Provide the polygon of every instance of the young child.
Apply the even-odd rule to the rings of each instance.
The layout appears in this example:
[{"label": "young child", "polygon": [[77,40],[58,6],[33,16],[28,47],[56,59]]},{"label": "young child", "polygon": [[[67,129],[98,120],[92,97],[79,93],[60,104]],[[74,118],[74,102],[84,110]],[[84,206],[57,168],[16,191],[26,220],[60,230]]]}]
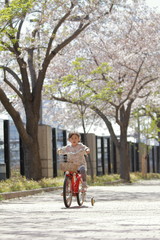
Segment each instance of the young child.
[{"label": "young child", "polygon": [[70,144],[59,149],[58,148],[58,153],[64,155],[66,154],[67,156],[67,161],[71,163],[77,164],[78,165],[78,169],[81,174],[83,181],[83,188],[85,188],[87,187],[86,178],[87,162],[86,164],[85,156],[83,155],[86,155],[90,153],[90,149],[86,146],[84,145],[80,142],[81,138],[80,134],[76,132],[72,132],[70,133],[69,134],[68,139],[70,143]]}]

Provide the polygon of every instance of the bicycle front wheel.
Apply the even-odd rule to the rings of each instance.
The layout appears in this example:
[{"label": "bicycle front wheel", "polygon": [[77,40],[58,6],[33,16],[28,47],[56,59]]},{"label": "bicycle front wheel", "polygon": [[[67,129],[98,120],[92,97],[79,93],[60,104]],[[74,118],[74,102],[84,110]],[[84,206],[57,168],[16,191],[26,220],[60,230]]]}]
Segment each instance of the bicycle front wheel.
[{"label": "bicycle front wheel", "polygon": [[85,200],[86,193],[82,187],[82,182],[80,182],[79,185],[79,190],[77,194],[77,202],[79,206],[82,206]]},{"label": "bicycle front wheel", "polygon": [[72,201],[72,190],[71,192],[72,186],[71,179],[69,177],[65,177],[65,178],[63,186],[63,196],[64,204],[68,209],[71,205]]}]

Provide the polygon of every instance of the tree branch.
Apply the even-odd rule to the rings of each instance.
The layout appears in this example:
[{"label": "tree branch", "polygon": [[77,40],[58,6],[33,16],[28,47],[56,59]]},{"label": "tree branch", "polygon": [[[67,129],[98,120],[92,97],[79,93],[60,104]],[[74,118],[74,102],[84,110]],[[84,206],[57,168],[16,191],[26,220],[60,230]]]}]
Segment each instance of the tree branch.
[{"label": "tree branch", "polygon": [[111,137],[115,144],[116,144],[117,148],[119,148],[119,143],[114,131],[111,123],[106,116],[106,115],[101,112],[100,109],[99,109],[95,106],[91,106],[91,109],[97,113],[104,121],[110,133]]},{"label": "tree branch", "polygon": [[16,88],[13,84],[8,81],[6,77],[4,77],[4,81],[15,93],[19,96],[23,103],[23,96]]},{"label": "tree branch", "polygon": [[60,27],[65,21],[71,13],[71,12],[74,7],[74,5],[72,4],[69,11],[59,20],[52,33],[49,41],[46,53],[46,57],[48,57],[49,54],[52,46],[52,43],[55,38],[57,32]]},{"label": "tree branch", "polygon": [[[145,58],[144,58],[141,63],[139,67],[138,71],[134,71],[137,73],[136,74],[133,84],[128,93],[125,99],[120,103],[119,107],[120,107],[129,99],[133,99],[133,96],[132,98],[130,97],[133,92],[133,90],[135,87],[139,76],[140,72],[145,60]],[[123,65],[124,66],[129,69],[127,66]]]},{"label": "tree branch", "polygon": [[17,82],[19,86],[20,90],[22,90],[22,84],[21,80],[18,76],[13,70],[8,67],[1,65],[0,64],[0,68],[1,68],[5,71],[6,71],[12,75],[13,77]]},{"label": "tree branch", "polygon": [[36,73],[34,65],[34,62],[33,55],[34,57],[33,52],[35,50],[31,49],[29,49],[27,50],[28,54],[28,65],[30,73],[32,86],[32,90],[34,88],[36,81]]},{"label": "tree branch", "polygon": [[57,46],[51,53],[48,58],[50,62],[56,54],[67,45],[74,39],[86,28],[90,25],[90,22],[86,23],[87,24],[80,23],[79,26],[76,31],[74,31],[72,35],[66,39],[61,43],[58,45]]},{"label": "tree branch", "polygon": [[90,23],[91,22],[89,22],[85,24],[81,23],[80,24],[78,28],[71,36],[66,39],[61,43],[50,53],[48,57],[44,59],[42,66],[42,69],[39,71],[38,78],[36,85],[35,92],[34,92],[37,97],[37,99],[35,99],[35,104],[38,104],[38,98],[39,94],[37,93],[40,93],[43,85],[43,83],[45,76],[47,68],[50,62],[54,57],[60,51],[66,46],[82,32]]},{"label": "tree branch", "polygon": [[159,77],[154,77],[156,78],[152,78],[147,81],[140,86],[137,90],[137,93],[139,93],[144,87],[145,86],[149,83],[151,82],[159,79]]},{"label": "tree branch", "polygon": [[52,99],[54,99],[58,101],[71,103],[77,105],[83,105],[90,108],[92,110],[103,119],[111,135],[111,137],[114,142],[117,146],[118,147],[119,147],[119,143],[115,134],[111,123],[105,115],[106,114],[104,114],[94,105],[87,104],[80,100],[74,101],[68,99],[64,97],[57,97],[52,95]]},{"label": "tree branch", "polygon": [[25,140],[27,143],[28,144],[32,141],[30,137],[27,133],[24,127],[24,125],[21,119],[19,112],[16,111],[12,105],[10,101],[2,89],[1,87],[0,90],[0,100],[3,105],[12,118],[21,136],[22,140]]},{"label": "tree branch", "polygon": [[23,18],[20,22],[18,29],[16,38],[17,38],[18,41],[20,39],[20,35],[21,31],[24,21],[24,20]]}]

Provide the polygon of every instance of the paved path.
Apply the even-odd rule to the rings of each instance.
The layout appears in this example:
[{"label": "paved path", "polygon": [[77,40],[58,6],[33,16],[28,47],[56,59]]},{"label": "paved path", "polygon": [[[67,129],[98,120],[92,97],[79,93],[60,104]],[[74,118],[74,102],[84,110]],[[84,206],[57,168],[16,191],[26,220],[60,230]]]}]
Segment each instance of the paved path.
[{"label": "paved path", "polygon": [[[72,202],[72,208],[66,209],[63,204],[62,197],[59,190],[52,192],[43,193],[18,199],[7,200],[0,202],[0,240],[65,240],[74,239],[79,240],[83,239],[92,240],[96,239],[103,240],[122,240],[130,239],[139,240],[160,240],[160,180],[155,180],[153,181],[147,181],[131,185],[108,186],[102,187],[89,187],[87,199],[83,207],[78,207],[76,201]],[[91,196],[95,197],[96,202],[94,206],[91,206],[90,200]]]}]

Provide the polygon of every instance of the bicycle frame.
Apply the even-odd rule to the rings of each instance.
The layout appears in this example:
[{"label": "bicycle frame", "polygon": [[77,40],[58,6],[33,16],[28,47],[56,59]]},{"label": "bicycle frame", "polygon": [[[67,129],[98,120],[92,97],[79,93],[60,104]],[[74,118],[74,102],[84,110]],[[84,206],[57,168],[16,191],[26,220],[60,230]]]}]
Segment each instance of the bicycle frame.
[{"label": "bicycle frame", "polygon": [[[65,175],[63,187],[63,197],[64,203],[67,208],[70,207],[70,206],[72,202],[72,196],[74,196],[77,198],[77,202],[79,206],[83,206],[82,205],[85,200],[86,193],[86,189],[82,187],[83,180],[81,174],[77,171],[78,167],[78,164],[75,168],[75,165],[71,170],[76,172],[72,172],[66,171],[68,167],[68,171],[69,170],[69,166],[63,166],[62,170],[65,172]],[[66,152],[59,149],[58,153],[61,155],[67,154],[68,156],[69,154],[73,157],[75,154],[79,153],[83,156],[84,155],[86,155],[86,151],[80,149],[79,151],[75,152]],[[74,169],[76,169],[76,170],[72,170]]]},{"label": "bicycle frame", "polygon": [[77,202],[79,206],[82,206],[83,202],[84,202],[85,198],[86,191],[82,189],[82,182],[83,182],[81,174],[77,172],[68,172],[68,170],[65,174],[63,189],[63,197],[64,203],[67,208],[70,207],[70,206],[72,202],[72,198],[73,196],[77,198]]},{"label": "bicycle frame", "polygon": [[69,177],[71,180],[71,184],[72,182],[71,187],[71,191],[74,197],[79,191],[79,185],[81,181],[82,183],[82,178],[80,173],[76,172],[77,173],[73,172],[69,172],[69,174],[67,171],[66,176]]}]

